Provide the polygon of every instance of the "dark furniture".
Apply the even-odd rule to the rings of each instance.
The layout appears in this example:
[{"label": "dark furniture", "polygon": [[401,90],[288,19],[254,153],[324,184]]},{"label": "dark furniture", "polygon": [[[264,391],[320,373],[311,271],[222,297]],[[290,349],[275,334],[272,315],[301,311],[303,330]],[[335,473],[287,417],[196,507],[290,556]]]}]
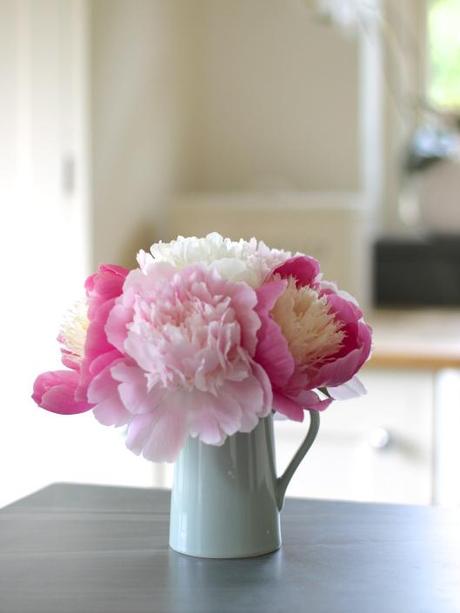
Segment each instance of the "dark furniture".
[{"label": "dark furniture", "polygon": [[165,491],[62,484],[56,484],[46,488],[0,511],[0,613],[7,613],[142,613],[173,611],[223,613],[228,611],[335,613],[459,613],[460,607],[460,512],[430,508],[288,499],[282,516],[284,547],[277,553],[256,559],[220,561],[188,558],[167,549],[169,493]]},{"label": "dark furniture", "polygon": [[402,237],[398,238],[385,237],[378,240],[374,247],[374,304],[378,307],[395,307],[460,306],[460,236],[432,235],[419,238]]}]

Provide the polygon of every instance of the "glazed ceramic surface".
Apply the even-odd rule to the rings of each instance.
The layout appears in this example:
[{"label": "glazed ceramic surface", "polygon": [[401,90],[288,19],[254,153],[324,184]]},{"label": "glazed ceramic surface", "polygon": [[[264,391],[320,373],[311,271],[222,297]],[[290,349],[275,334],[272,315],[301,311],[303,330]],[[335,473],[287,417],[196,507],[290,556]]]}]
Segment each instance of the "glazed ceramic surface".
[{"label": "glazed ceramic surface", "polygon": [[251,433],[238,433],[229,437],[221,447],[204,444],[193,438],[189,438],[176,463],[171,503],[170,546],[176,551],[193,556],[217,558],[251,557],[265,554],[277,550],[281,544],[279,515],[287,486],[297,467],[315,439],[319,426],[319,413],[311,411],[308,434],[283,475],[277,478],[276,471],[272,415],[262,419]]}]

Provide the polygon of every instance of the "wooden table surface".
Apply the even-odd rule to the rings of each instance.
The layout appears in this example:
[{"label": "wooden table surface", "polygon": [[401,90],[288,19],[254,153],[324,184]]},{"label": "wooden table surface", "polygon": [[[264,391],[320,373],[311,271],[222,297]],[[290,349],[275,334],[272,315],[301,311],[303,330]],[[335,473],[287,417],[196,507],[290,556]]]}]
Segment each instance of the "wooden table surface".
[{"label": "wooden table surface", "polygon": [[367,318],[373,329],[373,353],[367,367],[384,368],[405,368],[426,369],[435,371],[447,368],[460,368],[460,309],[436,309],[378,310],[369,313]]},{"label": "wooden table surface", "polygon": [[169,492],[162,490],[55,484],[0,511],[0,613],[135,613],[170,612],[223,613],[227,612],[390,613],[458,613],[460,609],[460,512],[432,508],[288,499],[282,517],[284,544],[280,551],[257,559],[235,560],[210,560],[189,558],[167,549]]}]

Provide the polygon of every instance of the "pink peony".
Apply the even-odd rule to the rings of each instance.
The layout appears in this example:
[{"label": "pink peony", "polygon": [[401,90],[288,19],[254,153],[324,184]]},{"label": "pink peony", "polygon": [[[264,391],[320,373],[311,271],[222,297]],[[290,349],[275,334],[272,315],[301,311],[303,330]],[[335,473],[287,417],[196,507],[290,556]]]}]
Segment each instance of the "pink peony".
[{"label": "pink peony", "polygon": [[112,366],[111,374],[119,383],[120,397],[131,415],[128,428],[127,445],[134,452],[154,461],[174,461],[189,434],[208,444],[221,445],[228,436],[238,432],[249,432],[272,410],[272,396],[270,382],[264,370],[254,360],[260,320],[254,309],[257,302],[256,292],[245,283],[226,281],[215,270],[199,265],[192,265],[179,270],[170,264],[150,262],[143,270],[132,271],[126,279],[123,294],[117,301],[109,316],[106,328],[109,342],[132,359]]},{"label": "pink peony", "polygon": [[65,370],[43,373],[36,379],[32,397],[42,408],[57,413],[68,414],[81,413],[94,407],[96,416],[105,423],[116,424],[123,423],[128,415],[120,401],[117,392],[117,382],[113,381],[113,396],[109,404],[98,406],[94,399],[89,398],[88,389],[93,385],[97,387],[97,381],[110,375],[110,367],[123,356],[108,342],[104,329],[107,318],[116,298],[121,292],[128,270],[119,266],[102,265],[97,272],[88,278],[85,284],[86,294],[86,302],[73,312],[65,323],[58,338],[62,345],[62,363],[71,370]]},{"label": "pink peony", "polygon": [[[344,396],[360,388],[360,383],[349,383],[369,356],[371,345],[371,330],[362,319],[362,313],[352,298],[343,292],[339,292],[335,286],[321,281],[318,262],[313,258],[306,256],[295,256],[276,268],[271,278],[257,290],[258,300],[257,310],[262,322],[258,335],[258,344],[255,359],[266,371],[272,384],[275,409],[294,420],[303,421],[304,409],[324,409],[331,403],[331,398],[321,400],[313,390],[328,387],[331,396]],[[348,382],[348,388],[340,387]]]}]

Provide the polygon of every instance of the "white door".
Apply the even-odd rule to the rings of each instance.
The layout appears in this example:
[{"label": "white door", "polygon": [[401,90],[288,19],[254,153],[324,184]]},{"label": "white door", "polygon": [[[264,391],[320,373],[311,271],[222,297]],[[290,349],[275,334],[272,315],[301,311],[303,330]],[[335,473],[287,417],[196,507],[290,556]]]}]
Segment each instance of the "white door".
[{"label": "white door", "polygon": [[36,407],[30,398],[34,378],[39,372],[60,367],[58,346],[55,339],[63,313],[79,297],[90,257],[90,228],[87,208],[86,151],[86,102],[87,98],[86,43],[87,16],[85,0],[0,0],[0,169],[1,345],[1,385],[0,408],[2,433],[0,447],[0,506],[53,481],[81,481],[106,483],[151,484],[152,466],[125,451],[121,433],[98,425],[91,414],[67,417],[51,414]]}]

